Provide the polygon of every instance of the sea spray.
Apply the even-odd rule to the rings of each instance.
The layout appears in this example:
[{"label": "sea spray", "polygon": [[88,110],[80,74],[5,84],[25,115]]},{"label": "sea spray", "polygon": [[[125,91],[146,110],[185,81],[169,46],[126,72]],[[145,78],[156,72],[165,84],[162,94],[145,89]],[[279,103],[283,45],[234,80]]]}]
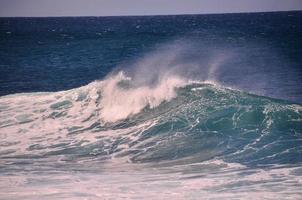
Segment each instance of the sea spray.
[{"label": "sea spray", "polygon": [[103,121],[108,122],[114,122],[118,120],[124,119],[131,115],[139,113],[143,108],[148,107],[151,109],[156,107],[164,101],[169,101],[176,96],[176,89],[184,86],[189,82],[177,76],[170,76],[162,77],[159,82],[151,86],[149,85],[135,86],[131,84],[131,78],[125,76],[124,72],[120,72],[116,75],[108,78],[102,82],[102,97],[100,105],[101,107],[101,112],[100,116]]}]

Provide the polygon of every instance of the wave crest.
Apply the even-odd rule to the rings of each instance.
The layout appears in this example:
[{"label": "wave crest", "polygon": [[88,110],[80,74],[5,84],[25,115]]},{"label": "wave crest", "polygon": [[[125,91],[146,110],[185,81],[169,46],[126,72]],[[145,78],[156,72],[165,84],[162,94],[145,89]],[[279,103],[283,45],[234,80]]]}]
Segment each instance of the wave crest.
[{"label": "wave crest", "polygon": [[118,74],[110,77],[103,81],[102,86],[102,99],[100,104],[101,108],[100,116],[103,121],[108,122],[113,122],[127,118],[130,115],[136,114],[138,113],[147,106],[152,109],[158,106],[164,101],[169,101],[176,96],[176,88],[182,87],[189,83],[188,81],[176,75],[172,76],[165,76],[155,85],[150,86],[150,85],[135,86],[131,85],[131,77],[127,77],[123,72],[119,72]]}]

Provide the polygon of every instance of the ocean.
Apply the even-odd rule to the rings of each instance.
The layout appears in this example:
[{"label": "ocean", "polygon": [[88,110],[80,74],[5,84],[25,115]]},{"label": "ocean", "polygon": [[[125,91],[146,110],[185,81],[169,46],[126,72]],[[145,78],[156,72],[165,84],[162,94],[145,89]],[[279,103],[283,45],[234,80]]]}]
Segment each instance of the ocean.
[{"label": "ocean", "polygon": [[0,199],[221,199],[302,199],[302,12],[288,12],[161,16],[81,17],[20,18],[0,18]]}]

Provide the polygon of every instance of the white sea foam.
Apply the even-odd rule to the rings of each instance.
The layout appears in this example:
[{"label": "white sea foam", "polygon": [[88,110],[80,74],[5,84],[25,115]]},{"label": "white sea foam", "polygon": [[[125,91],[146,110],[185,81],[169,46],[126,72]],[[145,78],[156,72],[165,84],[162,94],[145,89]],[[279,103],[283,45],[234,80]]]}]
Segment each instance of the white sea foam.
[{"label": "white sea foam", "polygon": [[168,101],[175,97],[176,93],[175,89],[184,86],[189,82],[184,79],[178,76],[168,76],[164,77],[155,85],[146,85],[123,88],[120,84],[123,81],[131,81],[131,78],[126,76],[122,71],[116,75],[111,77],[110,77],[104,81],[102,87],[101,111],[100,118],[106,122],[115,122],[115,121],[127,118],[130,115],[139,113],[142,109],[148,106],[152,108],[156,107],[164,101]]}]

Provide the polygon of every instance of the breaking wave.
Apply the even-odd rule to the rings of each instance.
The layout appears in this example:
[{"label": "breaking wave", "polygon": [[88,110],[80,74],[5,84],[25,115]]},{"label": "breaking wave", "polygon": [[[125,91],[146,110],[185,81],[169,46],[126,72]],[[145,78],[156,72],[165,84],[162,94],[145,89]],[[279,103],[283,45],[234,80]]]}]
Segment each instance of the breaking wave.
[{"label": "breaking wave", "polygon": [[219,54],[205,65],[198,65],[196,61],[186,54],[186,45],[172,44],[145,56],[128,67],[123,66],[111,73],[103,80],[94,82],[82,87],[60,92],[16,94],[0,97],[0,157],[4,159],[15,158],[45,158],[55,156],[74,159],[81,158],[108,160],[116,160],[134,163],[156,163],[160,162],[183,163],[192,163],[215,159],[248,165],[271,164],[293,164],[302,162],[301,152],[302,148],[302,106],[285,101],[252,94],[237,89],[233,89],[220,84],[216,76],[222,63],[229,58],[231,54]]},{"label": "breaking wave", "polygon": [[250,164],[298,163],[302,161],[300,155],[302,144],[302,106],[284,101],[249,94],[244,92],[206,83],[191,82],[180,77],[174,76],[166,77],[151,86],[142,85],[136,86],[132,85],[131,78],[120,72],[107,78],[103,81],[94,82],[86,86],[66,91],[50,93],[37,93],[9,95],[0,98],[1,158],[22,157],[37,157],[60,156],[78,158],[86,157],[99,158],[106,160],[121,159],[127,162],[198,162],[216,158],[231,162]]}]

